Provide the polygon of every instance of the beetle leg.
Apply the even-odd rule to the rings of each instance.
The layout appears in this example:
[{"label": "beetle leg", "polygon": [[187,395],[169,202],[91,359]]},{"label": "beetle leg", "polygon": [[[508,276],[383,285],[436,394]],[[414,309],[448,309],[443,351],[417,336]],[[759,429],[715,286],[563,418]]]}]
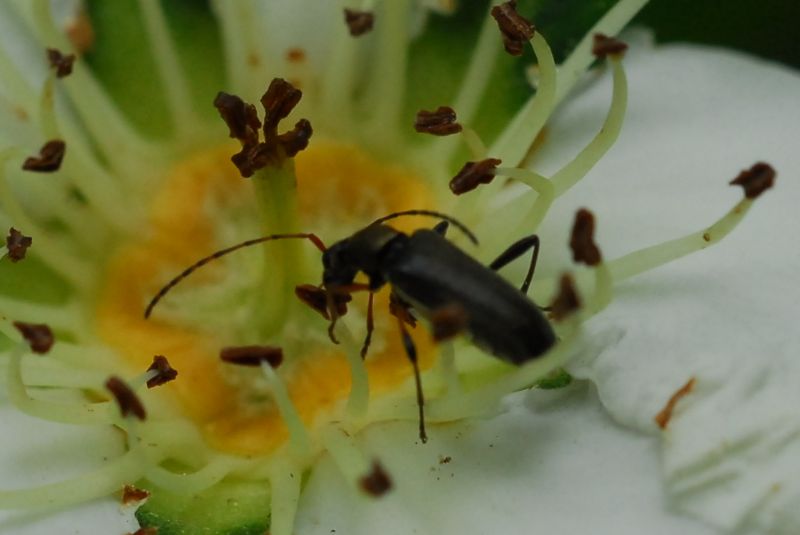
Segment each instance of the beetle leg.
[{"label": "beetle leg", "polygon": [[367,353],[371,340],[372,334],[374,329],[373,312],[373,301],[374,293],[370,292],[368,297],[367,320],[366,324],[367,330],[364,342],[360,354],[363,361],[366,357]]},{"label": "beetle leg", "polygon": [[526,253],[529,249],[533,248],[533,251],[529,268],[520,290],[526,294],[532,280],[538,258],[540,243],[539,237],[535,234],[523,238],[512,244],[489,265],[490,269],[497,271],[509,263]]},{"label": "beetle leg", "polygon": [[398,325],[401,333],[403,344],[409,360],[412,364],[416,387],[416,395],[419,414],[419,436],[422,443],[427,443],[427,437],[425,429],[424,410],[424,399],[418,363],[416,347],[406,327],[404,320],[398,315]]}]

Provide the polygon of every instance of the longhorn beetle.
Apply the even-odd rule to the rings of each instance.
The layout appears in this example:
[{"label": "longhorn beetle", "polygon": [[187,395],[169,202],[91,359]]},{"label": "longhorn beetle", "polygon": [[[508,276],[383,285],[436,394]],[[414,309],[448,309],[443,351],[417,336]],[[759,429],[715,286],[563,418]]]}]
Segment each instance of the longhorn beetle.
[{"label": "longhorn beetle", "polygon": [[[419,412],[420,439],[425,443],[424,402],[415,346],[405,324],[414,325],[415,319],[409,312],[410,307],[431,323],[435,338],[440,340],[464,330],[478,346],[501,360],[518,365],[540,356],[555,343],[555,335],[549,323],[538,307],[526,296],[535,268],[539,247],[539,237],[531,235],[514,243],[487,267],[468,255],[445,238],[449,224],[453,224],[477,245],[477,238],[464,224],[443,213],[427,210],[406,210],[381,217],[362,229],[328,247],[313,233],[276,234],[245,241],[202,258],[170,281],[155,295],[146,308],[145,318],[149,317],[155,306],[171,289],[197,269],[211,261],[240,249],[272,240],[291,239],[308,239],[322,252],[323,273],[321,286],[303,286],[296,289],[298,297],[331,320],[328,332],[331,340],[337,343],[333,330],[338,317],[346,311],[344,304],[354,291],[368,291],[367,332],[361,354],[365,356],[370,342],[373,326],[372,315],[373,293],[388,283],[391,287],[391,313],[397,317],[405,351],[413,367]],[[527,274],[519,290],[494,272],[533,248],[533,252]],[[420,229],[409,235],[384,224],[388,220],[411,215],[431,216],[442,220],[432,229]],[[368,284],[353,283],[358,271],[368,277]]]}]

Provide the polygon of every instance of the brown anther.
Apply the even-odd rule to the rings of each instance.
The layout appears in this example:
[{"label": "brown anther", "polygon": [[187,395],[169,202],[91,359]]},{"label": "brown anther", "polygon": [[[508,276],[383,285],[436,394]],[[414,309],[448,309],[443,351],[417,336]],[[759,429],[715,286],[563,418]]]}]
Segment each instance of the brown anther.
[{"label": "brown anther", "polygon": [[303,93],[287,81],[281,78],[274,78],[271,82],[267,90],[261,98],[261,102],[265,110],[265,115],[263,129],[268,142],[270,137],[276,134],[278,125],[281,120],[287,117],[299,102]]},{"label": "brown anther", "polygon": [[9,229],[9,234],[6,238],[6,245],[8,253],[8,258],[15,263],[25,258],[27,250],[32,244],[32,238],[24,235],[13,227]]},{"label": "brown anther", "polygon": [[230,137],[239,140],[245,148],[259,144],[259,131],[261,124],[255,106],[244,102],[240,97],[222,92],[219,92],[213,102],[223,120],[224,120],[230,131]]},{"label": "brown anther", "polygon": [[[326,290],[310,284],[303,284],[295,287],[295,294],[300,300],[323,316],[327,320],[331,320],[328,309],[327,294]],[[348,293],[334,292],[334,302],[337,316],[344,316],[347,312],[347,303],[352,300],[352,296]]]},{"label": "brown anther", "polygon": [[574,285],[574,281],[571,275],[565,274],[560,278],[559,288],[559,292],[553,301],[550,306],[550,314],[553,319],[557,321],[561,321],[565,319],[576,311],[580,309],[581,302]]},{"label": "brown anther", "polygon": [[63,78],[72,73],[74,61],[77,57],[73,54],[64,54],[58,50],[53,48],[48,48],[46,51],[49,63],[54,70],[57,78]]},{"label": "brown anther", "polygon": [[569,245],[572,251],[573,261],[591,266],[597,266],[602,260],[602,256],[600,251],[594,241],[594,232],[595,224],[594,215],[588,209],[580,208],[576,214]]},{"label": "brown anther", "polygon": [[455,176],[451,180],[449,184],[451,190],[454,194],[459,195],[473,190],[481,184],[488,184],[495,178],[496,167],[502,163],[500,159],[493,158],[489,158],[475,162],[467,162]]},{"label": "brown anther", "polygon": [[122,505],[129,505],[140,502],[146,499],[150,496],[150,492],[146,490],[138,488],[132,485],[124,485],[121,501]]},{"label": "brown anther", "polygon": [[389,310],[390,314],[396,317],[406,324],[412,327],[416,327],[416,318],[410,313],[409,309],[411,305],[402,300],[395,292],[390,293],[389,306]]},{"label": "brown anther", "polygon": [[357,37],[367,33],[372,30],[374,23],[374,14],[369,11],[363,11],[348,9],[344,9],[344,20],[348,27],[351,36]]},{"label": "brown anther", "polygon": [[689,394],[693,390],[696,380],[693,376],[692,378],[672,395],[664,407],[654,418],[655,421],[661,429],[665,429],[671,419],[672,414],[676,405],[679,400]]},{"label": "brown anther", "polygon": [[48,325],[44,324],[36,324],[16,321],[12,324],[22,335],[34,353],[41,354],[45,354],[49,352],[54,343],[54,337],[52,331]]},{"label": "brown anther", "polygon": [[300,63],[306,60],[306,53],[303,48],[295,47],[291,47],[286,52],[286,58],[289,62],[294,63]]},{"label": "brown anther", "polygon": [[505,49],[509,54],[516,56],[522,55],[525,43],[533,37],[535,31],[535,27],[532,23],[521,16],[516,10],[516,1],[511,0],[500,5],[493,7],[491,11],[491,15],[497,22],[502,35]]},{"label": "brown anther", "polygon": [[420,133],[426,133],[438,136],[445,136],[458,133],[462,131],[462,125],[457,122],[456,112],[451,107],[445,106],[440,106],[434,111],[421,110],[417,113],[414,125],[415,130]]},{"label": "brown anther", "polygon": [[40,150],[38,157],[28,157],[23,164],[22,169],[35,172],[52,172],[57,171],[60,167],[64,157],[66,149],[66,145],[64,141],[56,139],[45,143]]},{"label": "brown anther", "polygon": [[266,346],[253,345],[249,346],[239,346],[223,348],[220,352],[220,359],[228,363],[236,365],[253,367],[260,366],[262,362],[266,362],[273,368],[277,368],[283,362],[283,353],[281,347],[271,346]]},{"label": "brown anther", "polygon": [[609,55],[614,56],[620,56],[628,49],[628,45],[624,42],[618,39],[600,33],[594,34],[592,54],[599,59],[603,59]]},{"label": "brown anther", "polygon": [[82,54],[91,50],[94,44],[96,36],[92,22],[89,16],[84,9],[80,9],[66,24],[64,30],[68,39],[73,46],[75,50]]},{"label": "brown anther", "polygon": [[313,130],[309,121],[305,119],[300,119],[295,125],[293,129],[277,136],[276,141],[282,146],[287,157],[293,157],[299,152],[307,147]]},{"label": "brown anther", "polygon": [[146,412],[140,400],[134,391],[121,379],[115,376],[112,376],[106,381],[105,386],[111,393],[114,397],[120,409],[122,416],[126,417],[131,414],[140,420],[144,421],[146,417]]},{"label": "brown anther", "polygon": [[373,497],[379,497],[383,495],[392,488],[392,481],[386,472],[378,461],[373,461],[370,472],[364,476],[360,478],[359,483],[363,491]]},{"label": "brown anther", "polygon": [[155,371],[156,373],[153,377],[148,380],[146,384],[148,388],[153,388],[157,386],[160,386],[174,380],[178,374],[177,370],[171,367],[167,359],[161,355],[155,355],[153,361],[147,371]]},{"label": "brown anther", "polygon": [[432,334],[435,341],[440,342],[450,339],[461,333],[466,329],[468,321],[468,315],[463,306],[454,303],[434,310],[431,315],[430,320],[432,328]]},{"label": "brown anther", "polygon": [[730,182],[731,185],[739,185],[743,187],[745,193],[745,197],[749,199],[754,199],[761,195],[764,191],[771,188],[774,184],[776,173],[773,167],[766,163],[762,162],[758,162],[749,169],[742,171],[735,179]]}]

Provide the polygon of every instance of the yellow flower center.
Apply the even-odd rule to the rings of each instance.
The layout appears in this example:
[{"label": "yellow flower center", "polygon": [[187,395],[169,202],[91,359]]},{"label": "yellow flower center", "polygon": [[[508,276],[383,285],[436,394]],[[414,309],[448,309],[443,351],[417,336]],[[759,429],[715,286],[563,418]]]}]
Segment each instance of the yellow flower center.
[{"label": "yellow flower center", "polygon": [[[136,242],[123,245],[111,261],[95,315],[99,336],[118,351],[135,369],[144,370],[156,354],[164,354],[180,373],[180,379],[163,388],[173,394],[182,411],[195,423],[209,444],[222,451],[244,455],[267,454],[286,442],[288,431],[273,403],[251,403],[241,391],[242,383],[231,379],[230,366],[219,360],[219,352],[224,343],[215,332],[215,324],[202,328],[177,324],[156,314],[149,321],[143,318],[144,304],[169,277],[207,253],[226,246],[215,234],[216,222],[209,214],[209,206],[224,206],[231,211],[252,201],[252,191],[230,162],[231,147],[226,145],[192,156],[175,166],[164,178],[150,208],[150,226]],[[314,226],[307,229],[269,229],[273,232],[315,231],[329,244],[346,236],[328,236],[323,221],[337,221],[360,225],[386,213],[411,208],[433,208],[431,192],[413,171],[379,161],[355,146],[319,138],[296,158],[298,219]],[[303,355],[288,355],[283,377],[292,399],[305,424],[312,427],[341,404],[350,391],[350,373],[341,347],[329,343],[310,345]],[[386,392],[408,379],[412,369],[405,357],[395,321],[388,313],[388,292],[385,288],[375,296],[375,341],[366,360],[372,396]],[[428,336],[418,328],[414,334],[422,369],[430,366],[433,354]],[[192,276],[185,286],[215,284],[220,265]],[[317,322],[306,321],[302,327],[324,333],[325,325],[321,317]],[[353,308],[365,309],[365,299],[356,294]],[[411,229],[415,221],[398,223],[398,228]],[[179,306],[192,307],[188,299],[177,299]],[[294,289],[287,283],[283,289],[289,296]],[[360,339],[366,331],[353,333]]]}]

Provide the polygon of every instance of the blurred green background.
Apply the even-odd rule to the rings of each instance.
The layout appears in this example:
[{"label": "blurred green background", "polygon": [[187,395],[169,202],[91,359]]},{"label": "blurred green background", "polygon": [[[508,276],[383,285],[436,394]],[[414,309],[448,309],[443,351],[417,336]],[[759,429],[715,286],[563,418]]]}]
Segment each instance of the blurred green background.
[{"label": "blurred green background", "polygon": [[800,45],[797,38],[800,33],[800,1],[796,0],[652,0],[636,20],[655,30],[659,42],[686,41],[709,44],[716,44],[745,51],[800,68]]}]

